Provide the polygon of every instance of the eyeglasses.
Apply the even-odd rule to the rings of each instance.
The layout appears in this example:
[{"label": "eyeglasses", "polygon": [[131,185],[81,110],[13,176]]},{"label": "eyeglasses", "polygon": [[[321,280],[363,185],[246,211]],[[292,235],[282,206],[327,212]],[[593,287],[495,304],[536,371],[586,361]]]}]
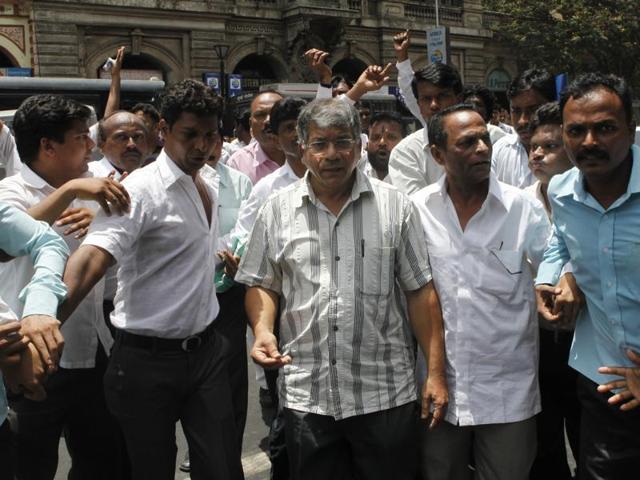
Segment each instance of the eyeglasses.
[{"label": "eyeglasses", "polygon": [[329,149],[329,145],[333,144],[336,151],[344,153],[351,151],[356,142],[357,141],[353,139],[343,138],[342,139],[332,140],[334,141],[326,140],[320,140],[306,144],[305,148],[309,150],[311,153],[318,154],[322,154],[326,153]]}]

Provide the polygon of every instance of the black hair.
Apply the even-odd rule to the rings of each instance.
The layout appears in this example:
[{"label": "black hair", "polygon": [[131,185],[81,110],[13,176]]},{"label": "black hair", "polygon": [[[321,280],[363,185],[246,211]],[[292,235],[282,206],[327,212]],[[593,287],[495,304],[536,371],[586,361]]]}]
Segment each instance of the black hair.
[{"label": "black hair", "polygon": [[534,67],[526,70],[518,75],[511,82],[507,90],[507,96],[509,100],[518,95],[529,90],[534,90],[542,96],[549,102],[556,100],[556,90],[555,79],[547,70]]},{"label": "black hair", "polygon": [[142,112],[145,115],[150,117],[154,123],[158,123],[160,119],[160,114],[156,108],[156,107],[148,103],[138,103],[130,109],[131,114],[132,113]]},{"label": "black hair", "polygon": [[306,101],[298,97],[287,97],[276,102],[273,106],[270,114],[269,121],[270,127],[273,132],[277,134],[280,124],[285,121],[290,120],[297,120],[301,110],[306,105]]},{"label": "black hair", "polygon": [[482,100],[485,107],[486,113],[485,121],[488,121],[492,116],[496,99],[492,91],[487,88],[487,87],[476,84],[466,85],[465,84],[462,95],[462,102],[465,103],[470,97],[476,97]]},{"label": "black hair", "polygon": [[560,111],[562,113],[567,102],[570,98],[578,99],[592,91],[601,88],[605,88],[616,94],[622,102],[624,108],[626,121],[630,124],[633,120],[632,98],[632,93],[628,84],[623,78],[613,74],[604,74],[597,72],[592,72],[583,74],[577,77],[563,92],[560,99]]},{"label": "black hair", "polygon": [[442,110],[433,115],[429,121],[427,130],[428,134],[429,145],[435,145],[442,148],[446,147],[447,137],[447,133],[444,127],[444,121],[447,116],[460,111],[472,111],[477,113],[477,111],[472,104],[464,103],[460,103]]},{"label": "black hair", "polygon": [[544,125],[553,125],[562,126],[562,116],[558,102],[550,102],[540,106],[533,115],[529,123],[529,131],[533,134],[536,129]]},{"label": "black hair", "polygon": [[91,116],[91,110],[86,106],[74,100],[57,95],[45,94],[28,97],[16,111],[13,121],[13,128],[17,150],[22,162],[28,165],[37,160],[42,138],[51,139],[58,143],[64,143],[65,135],[73,126],[76,121],[87,122]]},{"label": "black hair", "polygon": [[431,64],[415,73],[411,85],[414,96],[418,99],[418,92],[417,88],[419,82],[427,82],[441,88],[451,89],[457,96],[462,92],[463,86],[459,72],[453,67],[443,63],[437,62]]},{"label": "black hair", "polygon": [[171,128],[180,117],[183,112],[192,113],[199,117],[212,116],[217,116],[219,121],[221,118],[222,110],[220,97],[215,94],[214,91],[202,83],[191,79],[187,79],[173,85],[164,91],[160,99],[160,108],[161,116]]},{"label": "black hair", "polygon": [[384,111],[373,114],[369,122],[370,129],[376,122],[395,122],[399,124],[401,128],[402,135],[404,138],[407,134],[407,127],[406,123],[400,114],[396,112],[392,111]]},{"label": "black hair", "polygon": [[249,131],[250,127],[250,121],[251,113],[250,109],[245,109],[239,113],[236,117],[235,120],[236,124],[242,126],[245,131]]},{"label": "black hair", "polygon": [[333,88],[337,88],[340,83],[343,82],[347,85],[350,90],[354,86],[353,81],[344,76],[338,75],[336,75],[332,77],[331,82],[331,87]]}]

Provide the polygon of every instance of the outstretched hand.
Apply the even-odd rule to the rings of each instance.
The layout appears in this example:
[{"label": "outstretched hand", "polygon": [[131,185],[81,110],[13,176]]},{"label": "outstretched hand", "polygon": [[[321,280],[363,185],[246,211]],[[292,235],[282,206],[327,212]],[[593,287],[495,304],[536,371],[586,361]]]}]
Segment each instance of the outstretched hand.
[{"label": "outstretched hand", "polygon": [[277,345],[277,339],[273,333],[264,332],[256,335],[255,341],[251,351],[251,356],[253,360],[264,368],[269,369],[276,369],[291,363],[291,357],[288,355],[282,355],[279,351]]},{"label": "outstretched hand", "polygon": [[597,386],[600,393],[606,393],[615,390],[621,390],[609,398],[608,404],[621,404],[620,409],[624,411],[630,410],[640,406],[640,355],[632,350],[627,350],[627,357],[638,367],[613,367],[605,366],[598,369],[600,374],[617,375],[623,378]]}]

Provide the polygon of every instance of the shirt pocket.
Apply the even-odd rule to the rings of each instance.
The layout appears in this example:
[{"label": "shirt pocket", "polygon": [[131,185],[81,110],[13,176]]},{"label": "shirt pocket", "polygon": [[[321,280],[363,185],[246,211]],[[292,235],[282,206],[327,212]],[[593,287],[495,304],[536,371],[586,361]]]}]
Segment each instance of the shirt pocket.
[{"label": "shirt pocket", "polygon": [[369,295],[387,295],[391,292],[394,279],[395,263],[395,247],[367,247],[362,257],[362,280],[359,285],[361,293]]},{"label": "shirt pocket", "polygon": [[522,274],[523,262],[523,251],[517,250],[489,249],[484,256],[484,261],[479,273],[480,289],[488,292],[500,294],[509,294],[513,293],[517,286]]}]

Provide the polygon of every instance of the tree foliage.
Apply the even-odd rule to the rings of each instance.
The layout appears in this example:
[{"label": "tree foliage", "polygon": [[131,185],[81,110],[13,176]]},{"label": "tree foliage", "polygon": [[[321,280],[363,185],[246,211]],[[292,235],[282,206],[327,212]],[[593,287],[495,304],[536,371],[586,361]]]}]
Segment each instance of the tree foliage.
[{"label": "tree foliage", "polygon": [[498,13],[490,24],[496,38],[513,46],[522,67],[533,65],[544,66],[556,73],[567,72],[571,75],[594,70],[621,75],[633,85],[636,94],[640,94],[640,0],[484,0],[485,9]]}]

